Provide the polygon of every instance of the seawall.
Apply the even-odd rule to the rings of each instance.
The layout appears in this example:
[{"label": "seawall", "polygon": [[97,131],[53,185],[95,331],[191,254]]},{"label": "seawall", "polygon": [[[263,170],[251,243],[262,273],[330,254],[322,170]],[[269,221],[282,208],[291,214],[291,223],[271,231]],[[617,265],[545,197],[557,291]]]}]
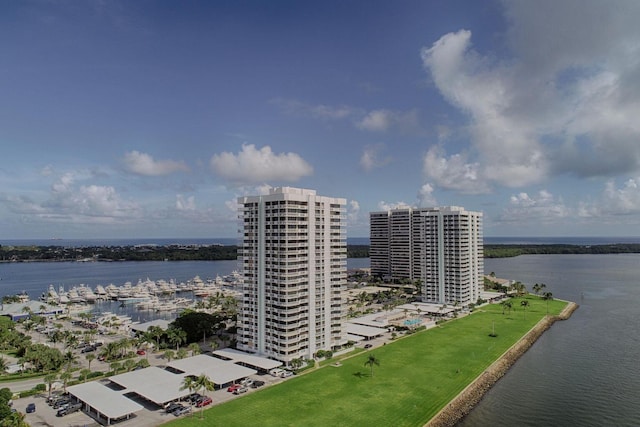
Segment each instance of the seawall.
[{"label": "seawall", "polygon": [[509,369],[535,342],[538,338],[558,320],[565,320],[571,317],[572,313],[580,306],[570,301],[560,314],[556,316],[546,316],[542,319],[526,334],[511,347],[489,367],[425,425],[427,427],[447,427],[454,426],[470,412],[480,401],[484,395]]}]

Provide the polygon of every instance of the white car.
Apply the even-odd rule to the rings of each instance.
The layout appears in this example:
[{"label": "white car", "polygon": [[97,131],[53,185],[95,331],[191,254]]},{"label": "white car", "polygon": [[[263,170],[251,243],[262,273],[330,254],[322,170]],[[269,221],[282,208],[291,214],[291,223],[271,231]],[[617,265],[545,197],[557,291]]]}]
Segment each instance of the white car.
[{"label": "white car", "polygon": [[275,368],[270,371],[269,370],[270,375],[274,376],[275,377],[280,377],[284,371],[284,370],[279,368]]},{"label": "white car", "polygon": [[254,380],[250,378],[246,378],[241,381],[240,380],[240,384],[245,385],[243,386],[249,387],[253,384]]},{"label": "white car", "polygon": [[294,373],[290,371],[284,370],[279,376],[283,378],[287,378],[293,376],[294,374]]}]

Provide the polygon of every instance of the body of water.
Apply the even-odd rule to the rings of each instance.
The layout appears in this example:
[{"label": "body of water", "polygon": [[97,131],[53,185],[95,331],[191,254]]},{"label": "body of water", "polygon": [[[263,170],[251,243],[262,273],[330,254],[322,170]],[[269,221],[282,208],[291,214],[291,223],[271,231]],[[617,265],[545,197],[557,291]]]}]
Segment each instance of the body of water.
[{"label": "body of water", "polygon": [[[530,289],[534,283],[544,283],[554,297],[577,302],[581,306],[569,320],[557,323],[538,340],[535,344],[494,387],[472,413],[460,423],[460,427],[496,426],[640,426],[640,372],[638,361],[640,347],[640,254],[618,255],[534,255],[485,260],[485,272],[495,272],[497,276],[522,281]],[[204,279],[225,275],[238,268],[237,261],[187,261],[183,262],[45,263],[0,263],[0,296],[26,291],[34,300],[51,285],[68,287],[81,284],[96,285],[135,283],[146,278],[185,281],[197,275]],[[144,312],[132,312],[133,319],[143,321],[158,317],[169,318],[175,314],[151,314]],[[108,302],[95,307],[100,310],[129,313],[133,308],[120,309],[117,303]],[[369,259],[348,259],[348,268],[369,267]]]}]

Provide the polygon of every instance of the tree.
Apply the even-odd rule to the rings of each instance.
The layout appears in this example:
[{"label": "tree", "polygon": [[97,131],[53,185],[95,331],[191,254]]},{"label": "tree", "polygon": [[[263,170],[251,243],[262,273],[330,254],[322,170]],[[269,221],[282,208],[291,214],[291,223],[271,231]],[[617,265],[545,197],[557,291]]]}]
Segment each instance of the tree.
[{"label": "tree", "polygon": [[128,359],[123,362],[123,367],[126,372],[130,372],[132,370],[136,367],[136,363],[135,360],[131,359]]},{"label": "tree", "polygon": [[553,300],[553,294],[550,292],[546,292],[542,294],[542,298],[546,301],[547,310],[547,314],[549,314],[549,301],[552,300]]},{"label": "tree", "polygon": [[373,367],[374,365],[378,366],[380,365],[380,361],[372,354],[369,354],[368,357],[367,361],[363,364],[366,366],[368,365],[370,367],[371,371],[371,376],[373,376]]},{"label": "tree", "polygon": [[201,353],[201,349],[199,344],[195,342],[189,345],[188,348],[191,353],[191,356],[194,356]]},{"label": "tree", "polygon": [[175,356],[175,354],[173,350],[166,350],[163,355],[164,358],[168,360],[169,363]]},{"label": "tree", "polygon": [[[197,385],[196,377],[189,375],[184,378],[180,390],[183,390],[188,389],[191,395],[198,387],[198,383]],[[190,405],[192,405],[192,401],[190,399]]]},{"label": "tree", "polygon": [[502,301],[501,304],[503,309],[502,313],[504,316],[506,310],[508,310],[509,314],[512,308],[512,302],[508,300],[506,301]]},{"label": "tree", "polygon": [[58,379],[57,374],[53,373],[51,374],[47,374],[43,379],[44,383],[47,384],[48,388],[48,397],[51,397],[51,392],[52,384]]},{"label": "tree", "polygon": [[65,371],[60,374],[60,378],[63,382],[63,385],[64,391],[66,394],[68,381],[72,378],[72,374],[68,371]]},{"label": "tree", "polygon": [[188,351],[184,348],[180,348],[176,353],[176,358],[179,359],[183,359],[187,357],[188,355]]},{"label": "tree", "polygon": [[523,300],[521,301],[521,305],[523,308],[523,316],[526,320],[526,310],[529,305],[529,301],[527,300]]},{"label": "tree", "polygon": [[88,364],[88,369],[91,370],[91,366],[90,366],[92,361],[96,359],[96,357],[94,354],[90,353],[89,353],[85,355],[85,359],[87,360]]},{"label": "tree", "polygon": [[150,326],[147,331],[156,341],[156,351],[160,349],[160,338],[166,333],[163,329],[158,326]]},{"label": "tree", "polygon": [[170,327],[167,331],[167,339],[171,344],[176,346],[176,352],[179,348],[179,345],[186,341],[187,334],[184,330],[174,327]]},{"label": "tree", "polygon": [[80,372],[80,378],[85,382],[88,377],[88,376],[91,372],[91,370],[89,369],[81,369]]},{"label": "tree", "polygon": [[[206,391],[213,391],[215,388],[215,384],[206,374],[200,374],[195,381],[196,385],[196,389],[202,391],[202,394],[205,394]],[[205,418],[204,417],[203,412],[205,406],[201,406],[201,419]]]}]

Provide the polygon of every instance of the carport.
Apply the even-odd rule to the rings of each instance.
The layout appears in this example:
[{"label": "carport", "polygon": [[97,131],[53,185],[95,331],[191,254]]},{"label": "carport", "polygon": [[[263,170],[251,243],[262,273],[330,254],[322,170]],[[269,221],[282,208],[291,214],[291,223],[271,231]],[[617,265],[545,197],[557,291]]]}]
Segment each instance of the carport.
[{"label": "carport", "polygon": [[169,402],[181,399],[187,397],[191,392],[188,390],[181,390],[185,375],[175,374],[163,369],[156,367],[149,367],[143,369],[117,375],[109,378],[110,381],[124,388],[120,393],[124,394],[133,392],[147,400],[159,406],[162,406]]},{"label": "carport", "polygon": [[219,350],[213,352],[214,355],[225,359],[232,360],[234,363],[254,368],[260,371],[267,372],[272,369],[282,366],[282,362],[270,359],[239,351],[234,349],[227,348]]},{"label": "carport", "polygon": [[94,381],[72,386],[67,388],[68,392],[78,400],[83,403],[83,409],[91,416],[100,422],[110,425],[113,420],[128,419],[135,413],[143,409],[142,406],[121,395],[121,392],[115,391],[97,382]]},{"label": "carport", "polygon": [[172,361],[166,365],[170,368],[183,373],[182,377],[187,375],[198,376],[204,374],[220,388],[241,379],[257,373],[256,370],[242,366],[207,355],[195,355],[197,356]]},{"label": "carport", "polygon": [[357,324],[347,322],[345,325],[347,334],[351,335],[355,335],[363,337],[368,340],[375,338],[375,337],[383,335],[386,331],[385,329]]}]

